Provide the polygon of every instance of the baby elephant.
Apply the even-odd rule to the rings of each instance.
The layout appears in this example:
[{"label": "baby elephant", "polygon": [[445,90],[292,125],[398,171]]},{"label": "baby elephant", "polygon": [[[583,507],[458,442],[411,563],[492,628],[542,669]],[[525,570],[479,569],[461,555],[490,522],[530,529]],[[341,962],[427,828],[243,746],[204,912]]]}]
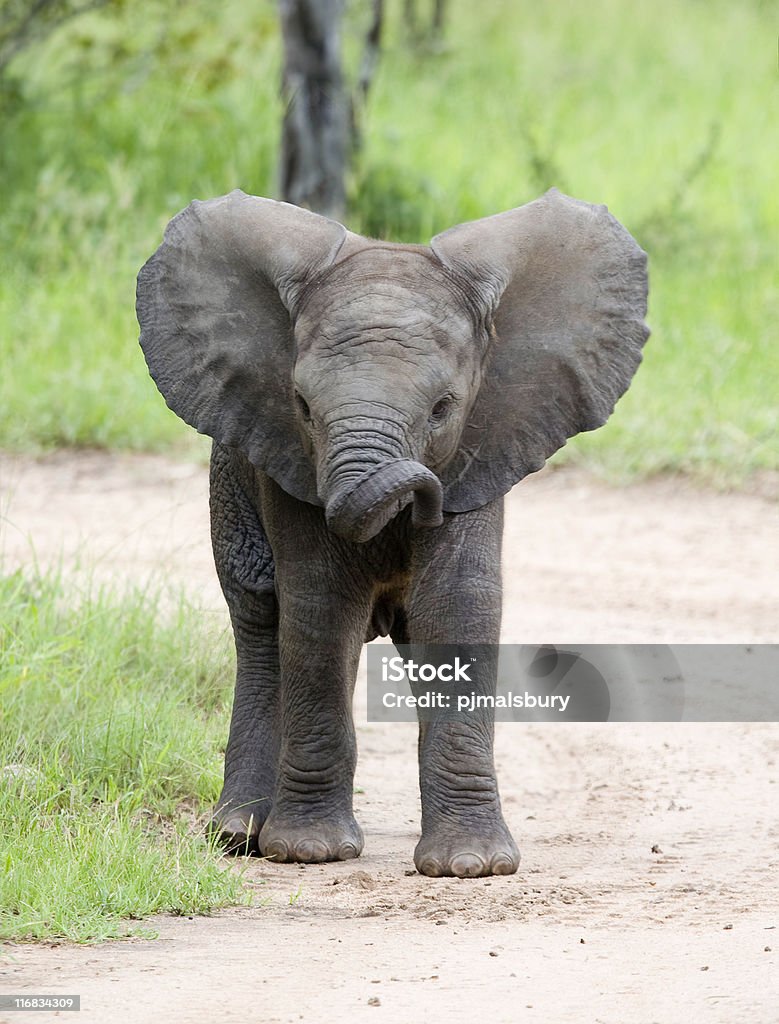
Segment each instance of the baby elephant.
[{"label": "baby elephant", "polygon": [[[161,246],[139,273],[137,300],[141,344],[152,376],[171,410],[214,441],[211,462],[211,525],[216,567],[232,620],[237,654],[237,678],[222,793],[212,823],[229,848],[259,852],[280,861],[318,862],[358,857],[364,841],[351,807],[356,753],[351,704],[361,645],[381,633],[399,644],[497,644],[500,630],[503,495],[574,435],[603,425],[640,363],[647,289],[645,254],[606,209],[551,192],[523,207],[449,229],[426,246],[385,243],[351,233],[341,224],[290,205],[237,192],[206,202],[194,202],[170,222]],[[422,827],[414,864],[425,875],[481,876],[516,872],[520,856],[502,817],[493,761],[493,723],[487,712],[464,722],[433,714],[420,724],[419,751]]]}]

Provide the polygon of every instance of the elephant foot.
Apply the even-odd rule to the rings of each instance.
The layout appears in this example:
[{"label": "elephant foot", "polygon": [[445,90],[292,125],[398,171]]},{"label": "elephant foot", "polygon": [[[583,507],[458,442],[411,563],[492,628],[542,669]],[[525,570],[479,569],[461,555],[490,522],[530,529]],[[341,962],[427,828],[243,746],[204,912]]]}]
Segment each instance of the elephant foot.
[{"label": "elephant foot", "polygon": [[225,853],[236,856],[257,856],[259,852],[258,840],[259,832],[259,826],[255,824],[253,814],[246,817],[241,813],[228,811],[224,818],[217,814],[211,820],[209,827],[209,833],[217,838]]},{"label": "elephant foot", "polygon": [[442,824],[425,832],[417,845],[414,855],[415,866],[420,873],[431,877],[459,877],[463,878],[513,874],[518,870],[520,855],[516,845],[504,822],[500,819],[493,823],[471,829],[453,828],[451,824]]},{"label": "elephant foot", "polygon": [[259,837],[259,848],[262,855],[278,862],[320,863],[328,861],[350,860],[359,856],[363,847],[363,832],[351,815],[341,820],[333,820],[302,822],[298,820],[288,822],[272,814],[263,827]]},{"label": "elephant foot", "polygon": [[229,794],[225,789],[221,796],[209,825],[209,833],[215,836],[228,854],[239,856],[259,856],[259,833],[270,811],[271,803],[270,798],[263,799],[247,798]]}]

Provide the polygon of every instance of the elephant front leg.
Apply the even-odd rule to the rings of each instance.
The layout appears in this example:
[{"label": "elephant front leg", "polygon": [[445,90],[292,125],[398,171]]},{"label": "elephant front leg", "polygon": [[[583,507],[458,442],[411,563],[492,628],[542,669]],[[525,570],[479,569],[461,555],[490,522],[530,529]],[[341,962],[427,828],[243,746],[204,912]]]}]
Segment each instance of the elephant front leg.
[{"label": "elephant front leg", "polygon": [[[422,816],[422,834],[413,858],[418,871],[424,875],[469,877],[516,872],[519,862],[518,849],[503,819],[493,759],[494,714],[490,709],[454,715],[450,711],[436,711],[420,720],[419,763]],[[446,518],[441,528],[417,536],[414,563],[414,578],[407,610],[407,637],[413,645],[457,645],[466,659],[469,644],[478,660],[471,687],[478,695],[495,694],[501,609],[500,550],[502,527],[502,502],[496,502],[474,512]],[[430,660],[437,656],[431,649]]]},{"label": "elephant front leg", "polygon": [[[422,834],[414,854],[415,867],[423,875],[469,877],[515,873],[519,864],[518,849],[503,819],[493,761],[493,725],[491,713],[482,711],[454,721],[439,717],[420,723],[419,760],[422,813]],[[494,688],[479,682],[474,688],[480,693],[494,692]]]},{"label": "elephant front leg", "polygon": [[358,663],[370,609],[369,594],[355,600],[345,600],[335,591],[294,595],[282,589],[280,596],[280,648],[282,687],[282,742],[276,792],[272,811],[259,836],[261,853],[278,861],[319,862],[350,859],[359,856],[363,846],[363,834],[353,815],[353,780],[356,761],[356,744],[351,704]]}]

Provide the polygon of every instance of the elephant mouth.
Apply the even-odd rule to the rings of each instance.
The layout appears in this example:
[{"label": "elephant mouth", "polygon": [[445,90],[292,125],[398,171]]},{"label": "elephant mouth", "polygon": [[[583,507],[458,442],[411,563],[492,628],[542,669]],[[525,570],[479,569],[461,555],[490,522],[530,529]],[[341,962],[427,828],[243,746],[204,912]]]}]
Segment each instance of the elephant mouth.
[{"label": "elephant mouth", "polygon": [[372,539],[403,509],[413,502],[412,525],[417,529],[439,527],[443,521],[442,506],[442,487],[437,477],[422,464],[409,460],[397,460],[373,466],[358,478],[337,489],[326,503],[326,518],[329,528],[340,537],[359,543],[364,543]]}]

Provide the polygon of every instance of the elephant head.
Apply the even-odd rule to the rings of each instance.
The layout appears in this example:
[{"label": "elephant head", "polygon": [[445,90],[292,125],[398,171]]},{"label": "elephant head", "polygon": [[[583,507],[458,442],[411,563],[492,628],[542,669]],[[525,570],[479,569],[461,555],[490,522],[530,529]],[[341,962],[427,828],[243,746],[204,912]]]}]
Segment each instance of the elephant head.
[{"label": "elephant head", "polygon": [[142,345],[151,374],[173,412],[223,445],[237,448],[295,498],[324,506],[330,529],[351,541],[366,542],[409,503],[416,527],[435,527],[444,513],[473,510],[506,493],[520,478],[538,469],[570,436],[603,425],[636,371],[648,332],[646,324],[646,256],[605,207],[579,202],[553,190],[526,206],[450,229],[425,246],[395,245],[359,237],[338,223],[290,205],[237,192],[208,202],[194,202],[170,222],[162,245],[139,273],[137,303]]}]

